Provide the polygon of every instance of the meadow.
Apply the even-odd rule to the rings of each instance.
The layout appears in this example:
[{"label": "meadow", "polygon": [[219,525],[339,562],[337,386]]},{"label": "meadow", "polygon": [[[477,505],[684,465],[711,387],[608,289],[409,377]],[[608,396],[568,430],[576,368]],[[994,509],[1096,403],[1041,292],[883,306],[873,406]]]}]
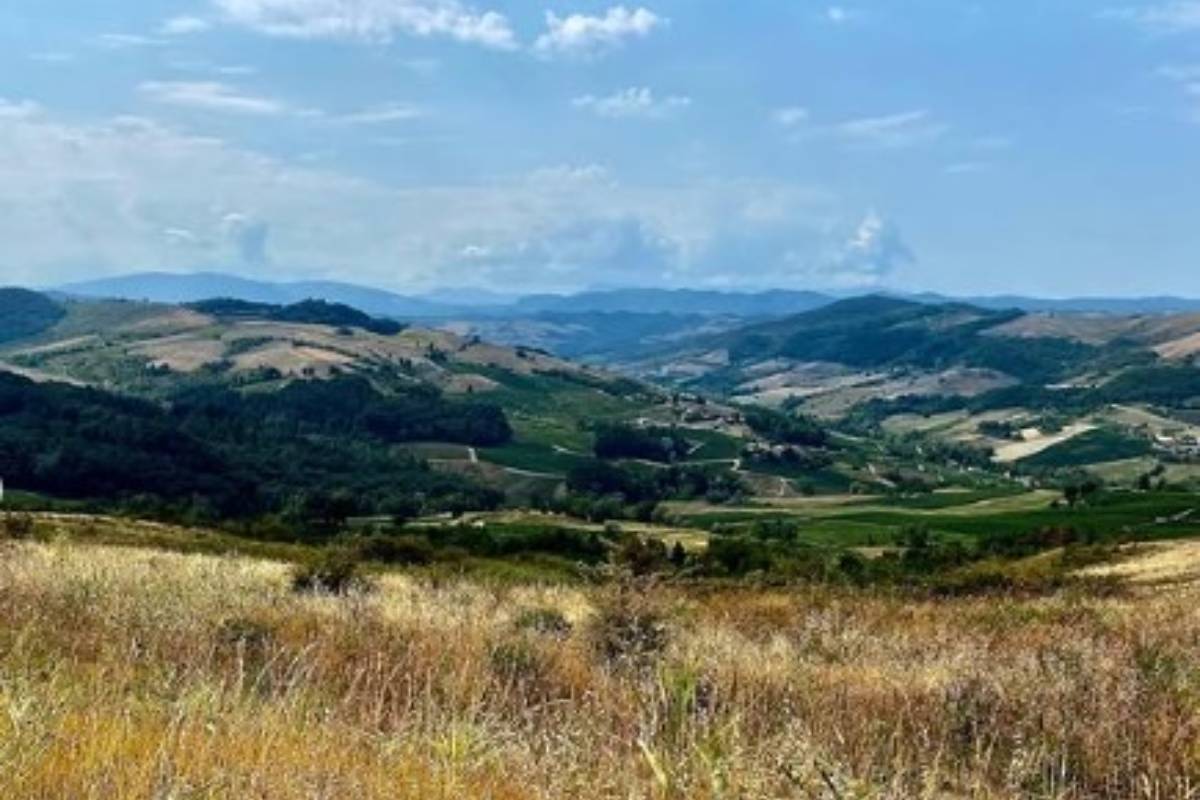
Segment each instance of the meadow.
[{"label": "meadow", "polygon": [[294,592],[289,565],[273,560],[58,541],[4,542],[0,550],[0,796],[7,798],[612,798],[1180,798],[1193,796],[1200,777],[1200,591],[1188,582],[1135,585],[1137,557],[1124,564],[1126,584],[1106,576],[1048,594],[934,599],[901,593],[809,586],[780,589],[622,581],[568,586],[391,573],[376,575],[373,591],[339,596]]}]

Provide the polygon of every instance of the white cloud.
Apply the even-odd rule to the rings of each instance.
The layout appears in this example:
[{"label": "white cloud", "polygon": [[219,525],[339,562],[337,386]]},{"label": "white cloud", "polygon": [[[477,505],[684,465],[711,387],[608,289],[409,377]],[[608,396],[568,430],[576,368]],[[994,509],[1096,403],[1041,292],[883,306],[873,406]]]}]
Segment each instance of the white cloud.
[{"label": "white cloud", "polygon": [[834,133],[848,143],[853,145],[886,148],[903,148],[926,143],[938,139],[948,130],[947,126],[934,120],[926,110],[915,110],[884,116],[863,118],[846,121],[833,127]]},{"label": "white cloud", "polygon": [[271,261],[268,252],[268,241],[270,233],[270,224],[241,212],[232,212],[224,215],[218,223],[222,241],[232,246],[240,265],[253,267],[266,265]]},{"label": "white cloud", "polygon": [[985,162],[971,161],[948,164],[943,171],[949,175],[962,175],[973,174],[986,171],[991,166]]},{"label": "white cloud", "polygon": [[836,198],[810,188],[774,182],[735,183],[720,181],[685,186],[622,183],[596,164],[553,166],[533,173],[463,185],[394,186],[309,165],[286,162],[212,138],[189,135],[146,119],[120,118],[94,124],[67,123],[29,104],[7,103],[0,118],[0,200],[0,272],[8,281],[44,284],[138,270],[230,267],[258,277],[316,277],[348,279],[410,292],[436,285],[485,285],[513,290],[563,290],[604,283],[683,285],[838,285],[859,281],[898,261],[899,237],[883,219],[859,231],[859,215],[849,215]]},{"label": "white cloud", "polygon": [[166,104],[222,112],[258,115],[278,115],[290,112],[288,105],[273,99],[245,94],[223,83],[212,81],[149,81],[140,84],[139,91],[154,101]]},{"label": "white cloud", "polygon": [[632,10],[624,6],[616,6],[607,10],[603,16],[591,16],[577,13],[562,18],[552,11],[546,13],[547,32],[539,37],[534,46],[535,51],[545,56],[559,55],[592,56],[621,46],[629,39],[646,38],[655,30],[668,24],[667,20],[643,7]]},{"label": "white cloud", "polygon": [[841,281],[849,285],[874,285],[882,278],[905,266],[915,263],[915,257],[894,224],[887,221],[874,211],[869,211],[829,261]]},{"label": "white cloud", "polygon": [[555,186],[568,186],[602,182],[607,182],[611,179],[608,170],[603,166],[596,164],[587,164],[583,165],[561,165],[539,169],[530,174],[529,179],[531,183]]},{"label": "white cloud", "polygon": [[794,107],[786,107],[775,110],[772,114],[773,121],[778,125],[785,128],[794,128],[808,122],[810,118],[810,112],[806,108],[792,106]]},{"label": "white cloud", "polygon": [[516,37],[506,17],[496,11],[478,11],[455,0],[213,0],[217,8],[229,22],[272,36],[308,39],[335,39],[389,42],[399,34],[423,38],[441,37],[501,50],[511,50],[517,47]]},{"label": "white cloud", "polygon": [[802,108],[781,108],[772,113],[772,119],[777,126],[785,131],[787,142],[800,143],[816,140],[834,141],[850,148],[867,149],[902,149],[928,144],[941,138],[950,127],[936,119],[926,110],[916,110],[880,116],[858,118],[835,123],[813,123],[807,110]]},{"label": "white cloud", "polygon": [[860,10],[854,9],[839,5],[833,5],[826,8],[824,14],[826,20],[835,25],[843,25],[852,23],[861,20],[864,15]]},{"label": "white cloud", "polygon": [[1152,32],[1167,33],[1182,33],[1200,30],[1200,0],[1175,0],[1170,2],[1134,7],[1124,7],[1108,9],[1101,13],[1101,17],[1132,22]]},{"label": "white cloud", "polygon": [[1159,76],[1176,84],[1185,96],[1185,102],[1188,106],[1187,117],[1189,121],[1195,124],[1200,124],[1200,64],[1177,64],[1160,67],[1156,72]]},{"label": "white cloud", "polygon": [[178,16],[165,21],[159,30],[162,35],[175,36],[200,33],[210,30],[212,26],[211,22],[205,19],[193,16]]},{"label": "white cloud", "polygon": [[95,42],[102,47],[113,50],[161,46],[167,43],[162,39],[135,34],[119,33],[105,33],[96,37]]},{"label": "white cloud", "polygon": [[1157,74],[1161,77],[1174,81],[1182,83],[1200,82],[1200,64],[1193,64],[1181,65],[1178,64],[1174,65],[1166,65],[1161,67],[1157,70]]},{"label": "white cloud", "polygon": [[578,97],[571,102],[574,107],[592,111],[598,116],[610,118],[640,118],[663,119],[690,106],[692,102],[689,97],[674,95],[659,99],[655,97],[653,90],[646,87],[632,87],[604,97],[589,95]]},{"label": "white cloud", "polygon": [[29,119],[42,113],[42,109],[40,105],[29,100],[15,101],[10,101],[0,96],[0,120],[6,120]]},{"label": "white cloud", "polygon": [[425,117],[427,113],[422,109],[414,106],[397,104],[385,104],[376,106],[357,112],[346,114],[335,118],[335,121],[351,125],[372,125],[413,120]]}]

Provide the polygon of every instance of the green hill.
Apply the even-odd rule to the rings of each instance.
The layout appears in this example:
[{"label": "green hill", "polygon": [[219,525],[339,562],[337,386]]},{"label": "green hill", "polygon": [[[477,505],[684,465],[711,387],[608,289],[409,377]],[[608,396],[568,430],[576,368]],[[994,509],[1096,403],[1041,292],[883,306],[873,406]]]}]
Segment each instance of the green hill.
[{"label": "green hill", "polygon": [[859,368],[902,367],[941,369],[956,366],[995,370],[1023,381],[1056,381],[1094,361],[1101,352],[1095,347],[1063,338],[1012,338],[988,333],[1025,315],[1020,311],[994,311],[957,303],[930,305],[881,296],[870,296],[843,301],[783,320],[744,328],[722,338],[735,365],[781,357],[802,362],[831,362]]},{"label": "green hill", "polygon": [[46,296],[36,292],[18,288],[1,288],[0,293],[0,342],[10,342],[32,337],[47,330],[63,318],[67,314],[61,306]]}]

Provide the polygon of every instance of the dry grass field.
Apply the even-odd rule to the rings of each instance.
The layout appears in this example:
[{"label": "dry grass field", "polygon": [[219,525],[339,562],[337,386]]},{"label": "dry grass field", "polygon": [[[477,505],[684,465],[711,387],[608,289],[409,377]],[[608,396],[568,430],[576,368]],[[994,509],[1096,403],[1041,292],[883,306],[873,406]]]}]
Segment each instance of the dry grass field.
[{"label": "dry grass field", "polygon": [[4,543],[0,554],[0,798],[88,799],[161,798],[1139,798],[1194,798],[1200,774],[1200,591],[1190,584],[1032,598],[914,599],[833,589],[743,589],[500,587],[388,574],[371,593],[341,597],[294,594],[281,563],[67,543]]}]

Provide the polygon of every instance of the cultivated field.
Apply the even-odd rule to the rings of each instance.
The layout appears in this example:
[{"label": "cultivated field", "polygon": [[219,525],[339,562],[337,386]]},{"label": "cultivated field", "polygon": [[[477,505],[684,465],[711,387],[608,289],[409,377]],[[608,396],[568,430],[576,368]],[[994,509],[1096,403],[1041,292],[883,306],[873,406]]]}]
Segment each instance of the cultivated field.
[{"label": "cultivated field", "polygon": [[6,798],[689,798],[1184,798],[1200,780],[1200,591],[1191,583],[1103,591],[1081,588],[1046,597],[933,600],[824,588],[784,590],[507,586],[386,574],[371,594],[340,597],[294,594],[282,563],[62,543],[7,543],[0,552],[0,794]]}]

